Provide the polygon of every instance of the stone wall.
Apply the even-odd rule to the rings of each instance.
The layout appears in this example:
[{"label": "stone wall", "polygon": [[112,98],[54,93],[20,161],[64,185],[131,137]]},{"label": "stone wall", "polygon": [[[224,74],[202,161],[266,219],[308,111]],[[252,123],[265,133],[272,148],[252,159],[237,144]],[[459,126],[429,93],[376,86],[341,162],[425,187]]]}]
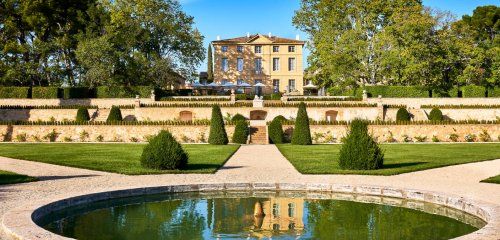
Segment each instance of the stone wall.
[{"label": "stone wall", "polygon": [[421,105],[500,105],[500,98],[380,98],[382,99],[374,98],[369,98],[364,102],[373,103],[381,103],[385,105],[407,105],[412,108],[420,108]]},{"label": "stone wall", "polygon": [[[197,143],[202,143],[208,141],[209,131],[210,126],[126,126],[96,125],[92,126],[88,125],[82,126],[69,125],[67,126],[45,125],[18,125],[12,126],[0,125],[0,131],[4,141],[9,141],[20,142],[20,136],[26,135],[26,142],[50,141],[43,138],[55,130],[57,136],[55,142],[68,142],[72,141],[77,142],[97,142],[99,136],[103,136],[101,141],[110,142],[127,142],[144,141],[149,137],[156,134],[161,130],[169,130],[180,142]],[[226,126],[226,131],[230,140],[234,130],[234,126]]]},{"label": "stone wall", "polygon": [[[474,134],[477,142],[482,142],[481,137],[485,130],[492,140],[489,141],[500,141],[500,124],[465,124],[463,125],[370,125],[369,130],[379,142],[405,142],[405,140],[411,142],[418,142],[417,138],[425,138],[424,142],[431,142],[434,135],[441,142],[452,142],[450,135],[454,134],[458,135],[458,142],[465,142],[465,136],[469,134]],[[315,125],[310,126],[312,136],[316,143],[338,143],[342,137],[346,135],[347,130],[347,126],[343,125]],[[284,130],[289,136],[293,131],[293,126],[284,126]]]}]

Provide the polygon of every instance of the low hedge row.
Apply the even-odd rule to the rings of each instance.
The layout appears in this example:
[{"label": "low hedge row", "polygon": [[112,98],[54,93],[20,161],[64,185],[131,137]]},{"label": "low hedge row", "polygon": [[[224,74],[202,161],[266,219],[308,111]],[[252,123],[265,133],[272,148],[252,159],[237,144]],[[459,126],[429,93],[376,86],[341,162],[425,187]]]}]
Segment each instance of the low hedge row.
[{"label": "low hedge row", "polygon": [[[488,121],[484,120],[478,121],[480,120],[463,120],[455,121],[451,120],[435,121],[425,120],[427,121],[368,121],[369,125],[453,125],[476,124],[500,124],[500,120]],[[310,120],[310,125],[349,125],[349,121],[318,121]],[[284,125],[290,126],[295,124],[295,121],[289,120],[285,120],[281,122]],[[271,122],[267,122],[267,126],[271,124]]]},{"label": "low hedge row", "polygon": [[289,103],[290,102],[301,101],[307,102],[308,101],[321,101],[325,102],[332,101],[361,101],[362,99],[363,98],[351,97],[341,98],[323,97],[317,97],[313,98],[309,97],[295,97],[293,98],[288,98]]},{"label": "low hedge row", "polygon": [[29,87],[0,87],[0,98],[30,98],[31,96],[31,92]]},{"label": "low hedge row", "polygon": [[445,92],[437,90],[430,91],[424,87],[418,86],[366,86],[361,88],[346,90],[336,87],[329,88],[328,91],[332,96],[353,96],[356,98],[362,98],[363,89],[367,91],[368,97],[376,98],[380,95],[385,98],[427,98],[432,97],[436,98],[447,97],[480,98],[487,97],[500,97],[500,87],[486,89],[484,86],[468,85],[459,88],[455,87]]},{"label": "low hedge row", "polygon": [[141,104],[141,107],[154,108],[176,108],[180,107],[191,108],[208,108],[214,106],[212,105],[217,105],[221,107],[252,107],[254,103],[248,102],[224,103],[225,102],[210,103],[199,102],[197,103],[163,103],[157,104],[159,103],[149,104]]},{"label": "low hedge row", "polygon": [[[88,109],[96,109],[99,107],[92,105],[88,106],[84,105],[70,105],[54,106],[50,105],[32,106],[11,105],[0,105],[0,109],[19,110],[43,109],[77,109],[83,107],[87,108]],[[116,105],[121,109],[133,109],[136,107],[133,105]]]},{"label": "low hedge row", "polygon": [[[0,125],[23,125],[28,126],[33,125],[40,126],[44,125],[57,126],[67,126],[76,125],[81,126],[90,125],[94,125],[98,126],[103,125],[134,126],[191,126],[210,126],[210,120],[206,119],[199,119],[201,120],[187,121],[172,120],[160,121],[112,121],[108,122],[104,121],[57,121],[0,121]],[[237,123],[233,121],[225,121],[225,125],[233,126]]]},{"label": "low hedge row", "polygon": [[[308,108],[309,107],[376,107],[377,105],[378,104],[363,103],[359,103],[339,102],[305,102]],[[300,103],[298,102],[290,102],[286,103],[280,102],[271,102],[269,103],[265,103],[265,107],[278,107],[282,108],[289,107],[298,107]]]},{"label": "low hedge row", "polygon": [[[151,96],[151,92],[154,88],[147,86],[134,86],[130,87],[124,86],[101,86],[96,88],[80,87],[68,87],[64,88],[54,87],[0,87],[0,98],[22,98],[45,99],[56,99],[60,98],[69,99],[94,98],[133,98],[137,95],[143,98],[147,98]],[[175,92],[165,91],[159,89],[155,89],[155,95],[159,98],[167,96],[187,96],[191,90],[179,90]]]},{"label": "low hedge row", "polygon": [[217,102],[221,102],[230,101],[230,97],[223,97],[225,98],[219,97],[196,97],[182,98],[164,97],[160,99],[160,101],[173,102]]},{"label": "low hedge row", "polygon": [[496,105],[422,105],[421,108],[426,109],[438,108],[441,109],[496,109],[500,108],[500,105],[494,104]]}]

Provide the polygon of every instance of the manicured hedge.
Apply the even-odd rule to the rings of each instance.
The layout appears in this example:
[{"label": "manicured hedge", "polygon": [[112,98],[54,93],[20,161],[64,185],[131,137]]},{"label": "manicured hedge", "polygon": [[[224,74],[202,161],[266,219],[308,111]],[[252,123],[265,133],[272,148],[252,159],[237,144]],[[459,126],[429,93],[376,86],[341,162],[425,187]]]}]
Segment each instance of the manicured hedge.
[{"label": "manicured hedge", "polygon": [[118,122],[123,120],[123,119],[120,108],[116,106],[112,106],[112,107],[106,121],[109,122]]},{"label": "manicured hedge", "polygon": [[229,141],[228,140],[227,134],[224,126],[224,122],[221,111],[220,107],[217,105],[213,105],[212,107],[212,111],[210,129],[208,143],[212,145],[227,145]]},{"label": "manicured hedge", "polygon": [[500,98],[500,87],[495,87],[497,88],[492,88],[488,89],[488,97],[491,97]]},{"label": "manicured hedge", "polygon": [[486,88],[482,86],[469,85],[467,86],[463,86],[461,89],[462,93],[462,97],[467,98],[482,98],[486,97]]},{"label": "manicured hedge", "polygon": [[0,87],[0,98],[30,98],[30,88],[28,87]]},{"label": "manicured hedge", "polygon": [[339,152],[339,165],[342,169],[359,170],[371,170],[383,168],[384,153],[377,143],[369,133],[368,130],[368,122],[357,119],[351,122],[347,136],[341,141],[343,143]]},{"label": "manicured hedge", "polygon": [[93,96],[92,92],[89,88],[83,87],[72,87],[70,88],[64,88],[63,91],[63,98],[66,99],[75,99],[92,98]]},{"label": "manicured hedge", "polygon": [[[368,97],[377,98],[380,94],[384,98],[428,98],[430,95],[428,90],[422,87],[418,86],[366,86],[363,88],[367,91]],[[362,94],[363,89],[358,89],[356,92],[357,95]]]},{"label": "manicured hedge", "polygon": [[441,121],[443,120],[443,116],[442,111],[438,108],[433,108],[429,114],[428,117],[429,120],[434,121]]},{"label": "manicured hedge", "polygon": [[186,167],[188,162],[189,157],[187,153],[183,150],[182,146],[177,142],[170,132],[163,130],[149,142],[148,145],[145,146],[140,160],[143,167],[152,169],[163,170],[171,170],[182,169]]},{"label": "manicured hedge", "polygon": [[61,97],[62,96],[62,92],[60,88],[56,87],[33,87],[32,90],[32,98],[35,99],[56,99]]},{"label": "manicured hedge", "polygon": [[135,98],[137,94],[138,95],[143,98],[148,98],[151,94],[151,90],[153,90],[153,88],[148,86],[132,86],[134,87],[118,86],[111,87],[105,86],[101,86],[96,88],[96,97],[99,98]]},{"label": "manicured hedge", "polygon": [[312,143],[311,132],[310,134],[309,118],[307,113],[306,106],[304,102],[300,102],[298,109],[297,118],[296,116],[295,126],[293,131],[291,143],[294,145],[311,145]]},{"label": "manicured hedge", "polygon": [[432,97],[435,98],[444,98],[449,97],[453,98],[460,97],[462,96],[459,96],[459,89],[460,88],[454,87],[453,88],[447,91],[433,90],[432,93]]},{"label": "manicured hedge", "polygon": [[249,127],[247,122],[245,121],[237,121],[236,123],[235,130],[233,134],[232,141],[233,143],[242,144],[246,144],[248,138],[249,132]]}]

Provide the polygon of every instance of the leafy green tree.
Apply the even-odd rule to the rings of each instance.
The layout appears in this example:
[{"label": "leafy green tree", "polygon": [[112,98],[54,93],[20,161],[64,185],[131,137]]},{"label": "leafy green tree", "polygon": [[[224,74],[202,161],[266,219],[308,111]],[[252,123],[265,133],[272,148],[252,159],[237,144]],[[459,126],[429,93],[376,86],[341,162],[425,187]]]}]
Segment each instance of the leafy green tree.
[{"label": "leafy green tree", "polygon": [[292,137],[291,142],[293,145],[310,145],[312,144],[312,140],[310,131],[309,120],[307,112],[305,103],[303,101],[299,104],[297,116],[295,122],[295,126],[294,128]]},{"label": "leafy green tree", "polygon": [[228,139],[226,131],[224,126],[224,122],[220,107],[217,105],[213,105],[212,109],[211,122],[208,143],[214,145],[224,145],[228,144]]}]

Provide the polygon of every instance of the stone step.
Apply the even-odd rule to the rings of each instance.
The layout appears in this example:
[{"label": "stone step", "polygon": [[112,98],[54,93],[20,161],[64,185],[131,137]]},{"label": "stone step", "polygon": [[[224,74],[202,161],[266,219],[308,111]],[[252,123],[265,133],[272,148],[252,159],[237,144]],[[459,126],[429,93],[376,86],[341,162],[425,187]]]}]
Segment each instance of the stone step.
[{"label": "stone step", "polygon": [[110,109],[98,109],[93,116],[91,116],[92,121],[99,122],[104,122],[106,121],[108,116],[110,112]]},{"label": "stone step", "polygon": [[267,127],[265,126],[251,126],[250,129],[250,144],[268,144]]}]

